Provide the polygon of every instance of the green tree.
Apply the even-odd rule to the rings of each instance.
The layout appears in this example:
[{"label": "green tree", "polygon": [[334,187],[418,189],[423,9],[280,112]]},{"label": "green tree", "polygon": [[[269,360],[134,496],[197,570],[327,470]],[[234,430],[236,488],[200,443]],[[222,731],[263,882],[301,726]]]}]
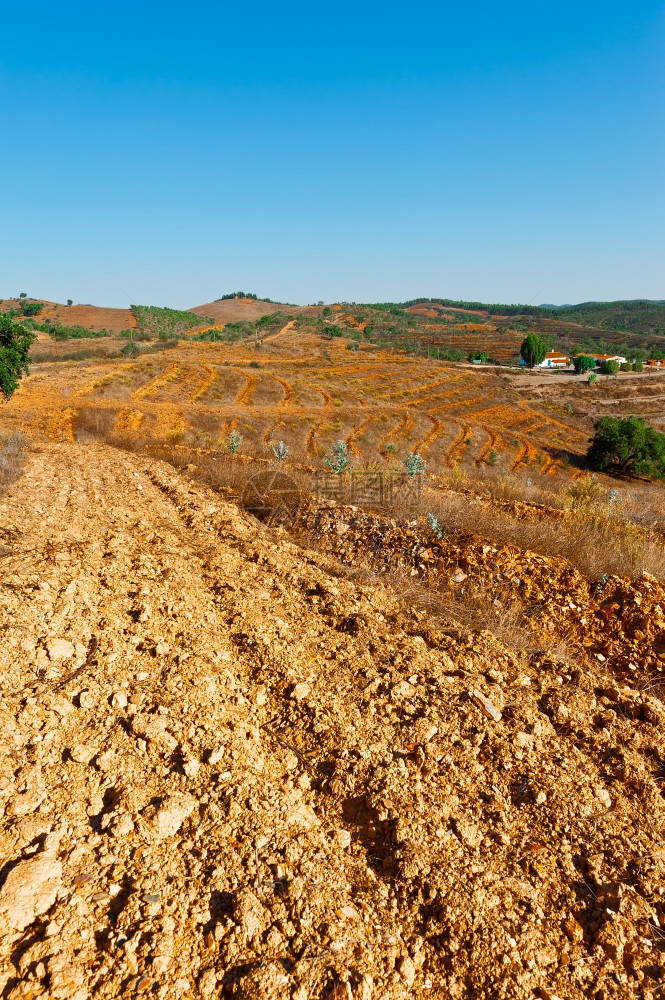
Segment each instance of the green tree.
[{"label": "green tree", "polygon": [[475,361],[479,361],[485,364],[488,360],[488,356],[487,352],[477,350],[472,352],[468,356],[468,360],[472,362]]},{"label": "green tree", "polygon": [[67,302],[67,306],[71,306],[73,304],[73,300],[72,299],[68,299]]},{"label": "green tree", "polygon": [[643,417],[632,416],[625,418],[605,416],[594,424],[595,434],[587,454],[587,461],[590,467],[599,471],[612,471],[659,478],[665,478],[665,435],[646,424]]},{"label": "green tree", "polygon": [[601,373],[608,376],[615,375],[619,372],[620,368],[620,363],[615,360],[604,360],[601,365]]},{"label": "green tree", "polygon": [[0,319],[0,391],[5,399],[9,399],[16,390],[22,375],[28,373],[28,356],[30,348],[36,337],[36,333],[15,322],[6,314],[1,314]]},{"label": "green tree", "polygon": [[577,374],[583,374],[596,368],[596,360],[590,356],[582,354],[576,356],[573,360],[574,367]]},{"label": "green tree", "polygon": [[644,366],[642,360],[636,360],[633,364],[633,370],[638,373],[642,373],[644,370]]},{"label": "green tree", "polygon": [[547,346],[545,341],[535,333],[529,333],[522,342],[520,349],[521,356],[527,365],[531,368],[539,364],[544,360],[547,353]]}]

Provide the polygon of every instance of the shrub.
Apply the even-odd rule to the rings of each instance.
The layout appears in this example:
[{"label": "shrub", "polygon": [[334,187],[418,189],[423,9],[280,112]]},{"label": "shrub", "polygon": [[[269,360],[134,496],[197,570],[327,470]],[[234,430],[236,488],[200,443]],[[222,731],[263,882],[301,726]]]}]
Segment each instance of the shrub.
[{"label": "shrub", "polygon": [[530,333],[522,342],[520,349],[521,356],[527,365],[531,368],[541,363],[544,359],[547,353],[547,346],[545,341],[536,334]]},{"label": "shrub", "polygon": [[28,372],[28,356],[30,348],[36,337],[35,333],[16,323],[7,315],[3,313],[0,317],[0,391],[6,400],[10,398],[18,387],[20,378]]},{"label": "shrub", "polygon": [[424,475],[426,468],[426,463],[418,453],[411,453],[401,462],[409,476]]},{"label": "shrub", "polygon": [[244,439],[242,435],[237,430],[233,429],[226,439],[226,445],[229,452],[232,456],[238,452]]},{"label": "shrub", "polygon": [[661,478],[665,477],[665,435],[646,425],[644,418],[635,416],[625,418],[605,416],[594,425],[595,434],[587,454],[587,460],[590,467],[602,471],[610,471]]},{"label": "shrub", "polygon": [[430,513],[427,516],[429,526],[438,539],[445,539],[445,530],[441,525],[438,518],[434,514]]},{"label": "shrub", "polygon": [[30,302],[20,301],[20,310],[23,315],[27,317],[37,315],[43,310],[44,306],[42,302]]},{"label": "shrub", "polygon": [[573,360],[574,367],[577,374],[583,374],[596,368],[596,360],[592,357],[583,354],[575,357]]},{"label": "shrub", "polygon": [[633,362],[633,371],[635,372],[642,373],[644,370],[644,366],[641,360],[637,360]]},{"label": "shrub", "polygon": [[593,385],[597,380],[597,375],[595,372],[591,372],[588,377],[588,381],[587,379],[589,385]]},{"label": "shrub", "polygon": [[139,354],[139,348],[133,340],[129,340],[121,349],[121,354],[126,357],[133,357]]},{"label": "shrub", "polygon": [[132,305],[131,308],[136,318],[139,328],[161,339],[177,339],[182,333],[206,323],[214,326],[214,321],[211,317],[199,316],[191,312],[151,306]]},{"label": "shrub", "polygon": [[488,461],[490,466],[494,467],[497,465],[499,456],[497,451],[493,448],[489,451]]},{"label": "shrub", "polygon": [[289,453],[289,448],[284,442],[280,440],[277,445],[272,445],[272,451],[275,458],[280,464],[288,459]]},{"label": "shrub", "polygon": [[489,357],[486,351],[480,351],[476,350],[469,353],[468,360],[472,362],[477,361],[484,363],[488,361]]},{"label": "shrub", "polygon": [[618,373],[620,369],[620,365],[618,361],[614,360],[607,360],[602,362],[601,367],[601,373],[607,376],[619,374]]},{"label": "shrub", "polygon": [[350,470],[352,463],[348,453],[348,446],[344,440],[339,440],[331,445],[330,452],[331,457],[326,459],[326,465],[339,475],[343,474],[346,471]]},{"label": "shrub", "polygon": [[633,369],[633,363],[629,362],[624,362],[620,364],[620,370],[623,371],[632,371]]}]

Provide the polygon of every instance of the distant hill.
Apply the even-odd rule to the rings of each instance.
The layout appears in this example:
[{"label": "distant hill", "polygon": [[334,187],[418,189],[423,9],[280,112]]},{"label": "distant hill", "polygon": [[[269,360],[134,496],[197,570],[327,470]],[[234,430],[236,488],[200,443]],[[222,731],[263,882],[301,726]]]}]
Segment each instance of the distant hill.
[{"label": "distant hill", "polygon": [[598,329],[629,333],[644,333],[665,335],[665,300],[620,300],[612,302],[584,302],[576,305],[548,306],[534,306],[518,304],[500,304],[444,299],[419,298],[398,304],[403,308],[429,304],[432,308],[461,309],[483,313],[488,317],[529,317],[567,322]]},{"label": "distant hill", "polygon": [[287,312],[291,315],[310,314],[320,311],[317,307],[287,306],[277,303],[245,297],[246,298],[226,298],[193,307],[189,311],[202,316],[213,318],[216,324],[258,320],[264,316],[281,311]]}]

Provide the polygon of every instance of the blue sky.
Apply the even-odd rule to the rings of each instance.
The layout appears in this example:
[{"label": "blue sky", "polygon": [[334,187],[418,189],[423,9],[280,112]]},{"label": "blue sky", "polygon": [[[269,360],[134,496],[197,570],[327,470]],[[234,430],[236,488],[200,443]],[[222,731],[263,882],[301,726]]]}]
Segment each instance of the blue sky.
[{"label": "blue sky", "polygon": [[292,302],[401,300],[422,295],[513,302],[562,302],[633,297],[665,298],[665,5],[648,0],[595,2],[435,4],[355,3],[214,4],[120,3],[111,5],[30,3],[4,8],[0,67],[0,127],[5,140],[0,161],[0,297],[22,292],[46,298],[120,306],[135,302],[186,307],[241,289]]}]

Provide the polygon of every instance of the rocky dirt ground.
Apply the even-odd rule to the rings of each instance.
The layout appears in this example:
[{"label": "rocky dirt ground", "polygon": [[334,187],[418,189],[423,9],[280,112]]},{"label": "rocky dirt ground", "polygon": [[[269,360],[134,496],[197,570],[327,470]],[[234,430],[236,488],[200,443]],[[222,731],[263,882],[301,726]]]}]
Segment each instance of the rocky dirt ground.
[{"label": "rocky dirt ground", "polygon": [[[467,631],[401,602],[389,587],[345,580],[332,556],[305,550],[162,463],[97,445],[60,444],[30,454],[23,476],[0,498],[1,704],[0,960],[2,997],[78,1000],[124,996],[395,1000],[421,997],[496,1000],[660,997],[665,984],[663,747],[658,655],[636,676],[589,651],[572,662],[549,649],[517,652],[486,632]],[[624,606],[643,660],[657,652],[654,628],[639,627],[640,601],[660,617],[660,586],[648,579],[633,586],[614,580],[603,614],[619,640]],[[551,567],[559,604],[576,605],[582,591],[564,565]],[[524,559],[519,571],[527,586],[541,586],[544,567]]]}]

